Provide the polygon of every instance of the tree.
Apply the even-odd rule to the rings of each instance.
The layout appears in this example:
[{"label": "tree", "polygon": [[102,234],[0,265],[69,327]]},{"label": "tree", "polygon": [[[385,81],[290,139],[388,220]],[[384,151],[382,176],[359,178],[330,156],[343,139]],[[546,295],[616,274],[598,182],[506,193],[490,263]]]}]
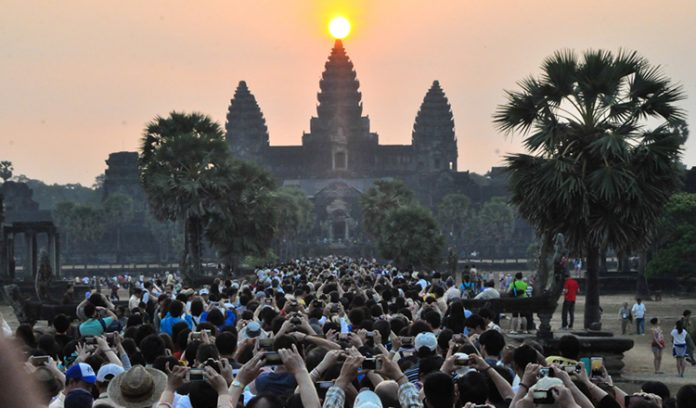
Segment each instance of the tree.
[{"label": "tree", "polygon": [[4,181],[2,182],[7,182],[11,177],[12,179],[13,171],[13,167],[12,162],[8,161],[0,161],[0,178]]},{"label": "tree", "polygon": [[229,179],[222,192],[212,204],[209,213],[206,218],[206,236],[226,265],[228,270],[235,268],[243,256],[262,257],[266,256],[275,232],[278,218],[273,195],[274,182],[270,175],[255,164],[241,161],[235,161],[231,163],[231,170]]},{"label": "tree", "polygon": [[684,115],[674,104],[683,98],[681,89],[675,86],[654,67],[635,53],[592,50],[584,53],[580,58],[572,51],[557,52],[543,63],[541,77],[531,77],[520,82],[521,91],[508,92],[508,103],[499,107],[493,118],[502,132],[518,132],[524,135],[523,142],[530,154],[513,154],[506,158],[510,173],[509,184],[513,203],[518,206],[520,214],[536,227],[544,243],[557,233],[563,233],[572,252],[585,254],[587,258],[587,282],[585,314],[585,328],[600,326],[598,274],[601,248],[611,247],[618,251],[640,250],[649,243],[662,208],[679,185],[679,157],[683,137],[675,127]]},{"label": "tree", "polygon": [[471,201],[468,196],[458,193],[446,194],[438,206],[437,213],[437,218],[443,229],[444,234],[449,244],[455,248],[457,253],[461,251],[466,234],[471,228],[473,224],[471,206]]},{"label": "tree", "polygon": [[284,187],[273,193],[273,201],[278,216],[276,237],[279,259],[286,259],[293,254],[291,248],[299,242],[307,238],[314,224],[314,208],[313,204],[306,196],[303,192],[296,188],[292,188]]},{"label": "tree", "polygon": [[86,253],[90,247],[103,236],[105,229],[105,224],[103,215],[100,209],[88,205],[76,204],[72,202],[63,202],[56,205],[52,214],[61,233],[67,248],[71,248],[73,252],[81,252]]},{"label": "tree", "polygon": [[361,198],[363,210],[363,221],[365,229],[371,237],[378,239],[380,236],[380,230],[383,225],[390,211],[400,207],[415,204],[414,193],[407,188],[403,182],[398,180],[378,180],[374,184]]},{"label": "tree", "polygon": [[435,220],[428,210],[418,206],[404,206],[389,211],[383,226],[380,230],[380,235],[378,239],[378,247],[382,257],[393,260],[399,268],[407,269],[422,268],[435,268],[440,264],[444,248],[444,239]]},{"label": "tree", "polygon": [[130,196],[123,194],[112,194],[103,202],[102,206],[106,224],[115,230],[116,234],[116,246],[115,250],[116,254],[116,262],[120,262],[122,245],[121,234],[123,225],[130,223],[133,219],[134,215],[133,201]]},{"label": "tree", "polygon": [[672,276],[678,278],[690,278],[696,276],[696,234],[696,193],[679,193],[672,196],[661,218],[655,246],[655,256],[647,263],[647,276]]},{"label": "tree", "polygon": [[187,113],[172,112],[167,118],[157,117],[146,126],[139,159],[140,175],[150,207],[158,220],[184,221],[185,247],[181,262],[181,270],[189,279],[189,266],[195,275],[201,275],[202,238],[208,209],[213,207],[225,193],[231,170],[228,148],[221,127],[207,116],[199,113]]},{"label": "tree", "polygon": [[476,218],[478,226],[478,234],[482,243],[487,247],[492,249],[491,256],[501,256],[501,245],[508,241],[511,237],[514,229],[514,211],[503,197],[492,197],[489,201],[485,202],[479,211]]}]

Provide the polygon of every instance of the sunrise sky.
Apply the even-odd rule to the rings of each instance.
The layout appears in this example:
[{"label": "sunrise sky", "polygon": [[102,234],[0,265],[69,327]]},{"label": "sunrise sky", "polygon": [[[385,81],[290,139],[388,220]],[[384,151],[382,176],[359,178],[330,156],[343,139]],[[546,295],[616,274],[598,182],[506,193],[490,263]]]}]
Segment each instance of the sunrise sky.
[{"label": "sunrise sky", "polygon": [[[352,22],[352,32],[344,42],[360,80],[365,113],[371,117],[372,130],[379,134],[381,143],[410,144],[412,123],[424,95],[434,79],[439,79],[453,107],[459,147],[459,168],[483,173],[501,162],[501,155],[521,150],[519,137],[507,138],[496,131],[490,120],[497,105],[504,102],[504,89],[515,89],[515,82],[537,71],[543,59],[559,48],[635,49],[655,64],[662,64],[664,73],[683,86],[689,99],[682,104],[689,115],[689,124],[695,130],[696,94],[696,1],[674,0],[554,0],[363,0],[339,1],[319,0],[179,1],[171,0],[71,1],[3,0],[0,17],[0,160],[13,160],[16,173],[50,182],[92,184],[110,152],[137,149],[144,124],[158,114],[165,115],[172,110],[201,111],[224,125],[226,111],[238,80],[246,80],[266,116],[272,145],[298,144],[315,110],[319,79],[333,42],[326,27],[332,16],[343,15]],[[696,165],[696,133],[693,129],[683,158],[689,166]]]}]

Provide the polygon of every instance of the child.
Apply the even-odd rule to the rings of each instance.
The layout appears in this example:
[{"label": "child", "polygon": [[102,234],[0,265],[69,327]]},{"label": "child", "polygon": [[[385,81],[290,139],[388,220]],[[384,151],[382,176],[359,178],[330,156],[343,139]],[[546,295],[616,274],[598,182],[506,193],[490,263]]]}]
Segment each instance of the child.
[{"label": "child", "polygon": [[665,348],[665,342],[662,329],[660,327],[658,318],[653,318],[649,321],[652,327],[652,338],[651,347],[654,357],[654,366],[655,374],[664,374],[660,370],[663,349]]}]

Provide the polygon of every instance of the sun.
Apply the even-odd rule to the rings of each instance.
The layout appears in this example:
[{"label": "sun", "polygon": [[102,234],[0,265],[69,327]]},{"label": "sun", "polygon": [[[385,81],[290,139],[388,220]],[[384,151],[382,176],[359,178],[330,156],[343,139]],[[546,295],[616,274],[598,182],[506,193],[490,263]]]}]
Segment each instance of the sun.
[{"label": "sun", "polygon": [[351,25],[349,21],[344,17],[339,16],[332,19],[329,24],[329,31],[334,38],[338,39],[342,39],[348,36],[351,29]]}]

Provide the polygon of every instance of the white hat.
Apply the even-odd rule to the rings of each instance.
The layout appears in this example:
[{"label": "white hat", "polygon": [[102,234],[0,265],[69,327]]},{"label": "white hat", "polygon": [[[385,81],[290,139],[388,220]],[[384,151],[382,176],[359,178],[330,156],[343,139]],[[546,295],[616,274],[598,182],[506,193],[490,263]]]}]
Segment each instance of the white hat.
[{"label": "white hat", "polygon": [[[99,369],[96,378],[97,382],[103,382],[107,381],[116,376],[124,372],[125,371],[122,367],[112,363],[103,365]],[[106,378],[107,376],[111,376],[111,378]]]},{"label": "white hat", "polygon": [[199,294],[202,295],[208,295],[209,293],[208,289],[206,288],[202,288],[201,290],[200,288]]},{"label": "white hat", "polygon": [[369,389],[364,390],[360,391],[355,400],[353,406],[355,408],[383,408],[382,402],[377,394]]},{"label": "white hat", "polygon": [[423,347],[427,347],[431,351],[435,351],[437,347],[437,339],[432,332],[421,332],[416,336],[415,341],[415,351],[419,350]]}]

